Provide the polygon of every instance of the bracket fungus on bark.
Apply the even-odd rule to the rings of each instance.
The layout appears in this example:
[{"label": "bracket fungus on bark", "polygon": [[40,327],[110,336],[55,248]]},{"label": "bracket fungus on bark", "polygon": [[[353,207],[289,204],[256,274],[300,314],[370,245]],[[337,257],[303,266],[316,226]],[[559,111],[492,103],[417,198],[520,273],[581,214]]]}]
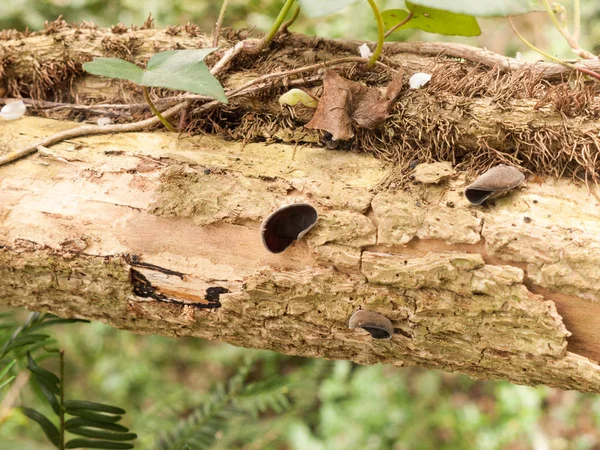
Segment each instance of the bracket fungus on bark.
[{"label": "bracket fungus on bark", "polygon": [[515,167],[500,164],[490,169],[480,176],[472,183],[465,188],[465,196],[469,202],[475,205],[480,205],[487,200],[501,196],[521,185],[525,181],[525,176]]},{"label": "bracket fungus on bark", "polygon": [[359,327],[370,333],[374,339],[391,339],[393,332],[393,326],[391,321],[383,315],[372,311],[362,310],[357,310],[351,317],[349,321],[349,328],[352,329]]},{"label": "bracket fungus on bark", "polygon": [[268,216],[263,222],[261,228],[261,235],[264,246],[272,253],[278,253],[282,252],[290,246],[294,241],[302,238],[316,223],[318,218],[318,214],[315,208],[308,204],[298,203],[285,206],[280,208]]}]

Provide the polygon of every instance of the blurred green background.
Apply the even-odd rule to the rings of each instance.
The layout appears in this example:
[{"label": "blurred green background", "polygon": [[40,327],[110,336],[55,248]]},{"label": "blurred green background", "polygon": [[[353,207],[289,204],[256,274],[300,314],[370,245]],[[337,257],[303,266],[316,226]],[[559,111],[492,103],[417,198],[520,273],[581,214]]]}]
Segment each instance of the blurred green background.
[{"label": "blurred green background", "polygon": [[[119,405],[129,410],[125,423],[139,435],[136,449],[156,449],[159,435],[174,428],[208,402],[216,387],[238,372],[249,354],[254,358],[247,383],[253,383],[244,401],[252,402],[251,413],[230,410],[217,434],[216,449],[356,450],[469,449],[600,450],[600,397],[542,387],[536,388],[517,386],[504,382],[476,382],[467,377],[423,369],[382,366],[363,367],[343,361],[331,362],[284,356],[270,352],[248,350],[196,339],[172,339],[156,336],[138,336],[96,323],[64,326],[51,331],[66,351],[68,396]],[[119,23],[141,25],[151,12],[158,27],[193,21],[209,33],[221,7],[219,1],[177,0],[0,0],[0,28],[41,29],[44,22],[62,15],[68,21],[92,21],[103,27]],[[315,19],[301,17],[291,30],[324,36],[370,40],[377,36],[369,7],[364,1],[331,16]],[[17,412],[4,412],[0,402],[0,450],[49,449],[39,428]],[[256,0],[232,0],[224,26],[268,28],[283,2]],[[479,38],[452,38],[513,56],[517,50],[533,61],[539,56],[526,51],[502,19],[480,21],[483,33]],[[520,30],[538,46],[561,57],[571,57],[569,49],[542,13],[517,18]],[[582,0],[582,46],[597,53],[600,49],[600,1]],[[397,40],[411,39],[446,40],[450,38],[405,30],[393,36]],[[34,406],[42,404],[26,386],[16,402]],[[377,0],[382,9],[402,7],[403,1]],[[10,386],[0,392],[5,401]],[[17,320],[27,315],[19,311]]]}]

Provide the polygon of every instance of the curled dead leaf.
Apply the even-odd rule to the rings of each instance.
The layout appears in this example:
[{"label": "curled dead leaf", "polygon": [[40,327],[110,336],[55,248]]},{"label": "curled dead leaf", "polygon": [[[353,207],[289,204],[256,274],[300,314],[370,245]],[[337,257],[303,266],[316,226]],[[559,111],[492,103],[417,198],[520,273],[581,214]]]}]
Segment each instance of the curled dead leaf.
[{"label": "curled dead leaf", "polygon": [[326,70],[324,78],[323,94],[313,117],[305,126],[306,128],[323,130],[331,134],[333,140],[347,140],[353,137],[354,133],[352,127],[353,122],[358,128],[376,129],[388,116],[402,88],[402,70],[398,70],[383,95],[378,88],[368,87],[360,83],[345,79],[333,70]]}]

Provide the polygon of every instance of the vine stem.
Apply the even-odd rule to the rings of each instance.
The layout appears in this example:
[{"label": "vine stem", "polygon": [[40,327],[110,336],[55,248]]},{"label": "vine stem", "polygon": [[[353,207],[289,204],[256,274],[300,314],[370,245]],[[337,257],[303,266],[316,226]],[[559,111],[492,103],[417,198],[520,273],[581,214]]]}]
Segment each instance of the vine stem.
[{"label": "vine stem", "polygon": [[295,22],[299,15],[301,8],[298,4],[291,18],[281,26],[281,31],[283,32],[287,32],[289,27]]},{"label": "vine stem", "polygon": [[60,423],[59,436],[59,450],[65,450],[65,401],[64,364],[64,350],[61,349],[59,352],[60,376],[60,398],[59,419]]},{"label": "vine stem", "polygon": [[560,24],[549,3],[548,0],[541,0],[550,18],[554,25],[563,37],[571,44],[572,38],[567,32],[564,27]]},{"label": "vine stem", "polygon": [[[550,18],[554,25],[567,42],[573,51],[582,58],[587,59],[597,59],[597,56],[584,49],[580,48],[577,37],[579,34],[579,20],[577,20],[576,32],[572,36],[560,23],[548,1],[549,0],[541,0]],[[575,6],[575,15],[580,17],[580,9],[578,3]]]},{"label": "vine stem", "polygon": [[600,80],[600,74],[594,71],[585,68],[579,67],[570,63],[561,60],[549,54],[538,48],[525,39],[525,37],[520,34],[516,28],[512,20],[511,16],[508,17],[511,27],[515,33],[524,44],[534,51],[549,59],[572,69],[588,75]]},{"label": "vine stem", "polygon": [[146,86],[142,86],[143,93],[144,97],[150,108],[153,113],[168,130],[172,132],[176,132],[175,131],[171,124],[164,118],[160,112],[156,107],[152,101],[150,97],[149,92]]},{"label": "vine stem", "polygon": [[386,38],[395,31],[413,19],[414,15],[414,14],[411,10],[408,15],[405,19],[394,26],[385,33],[385,38]]},{"label": "vine stem", "polygon": [[283,22],[295,0],[286,0],[285,4],[280,11],[268,34],[263,38],[259,47],[264,48],[272,41]]},{"label": "vine stem", "polygon": [[221,28],[225,13],[230,1],[231,0],[224,0],[214,29],[213,32],[213,47],[217,47],[220,36]]},{"label": "vine stem", "polygon": [[381,14],[374,0],[368,0],[374,15],[377,23],[378,33],[378,39],[376,47],[367,65],[368,68],[372,68],[379,57],[382,50],[385,38],[385,28]]}]

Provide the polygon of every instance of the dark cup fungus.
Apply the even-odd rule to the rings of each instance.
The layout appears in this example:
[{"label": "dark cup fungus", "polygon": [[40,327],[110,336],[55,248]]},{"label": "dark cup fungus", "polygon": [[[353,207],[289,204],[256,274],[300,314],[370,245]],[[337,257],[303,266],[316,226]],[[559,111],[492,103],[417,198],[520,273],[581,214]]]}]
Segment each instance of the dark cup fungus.
[{"label": "dark cup fungus", "polygon": [[381,314],[371,311],[361,310],[357,310],[351,317],[349,321],[349,328],[354,329],[358,327],[362,328],[371,334],[374,339],[391,339],[393,332],[393,326],[391,321]]},{"label": "dark cup fungus", "polygon": [[475,205],[480,205],[486,200],[498,197],[521,185],[524,181],[525,177],[517,168],[501,164],[490,169],[479,177],[471,184],[465,188],[465,196],[469,202]]},{"label": "dark cup fungus", "polygon": [[273,253],[280,253],[290,246],[294,241],[301,238],[316,224],[318,216],[317,211],[311,205],[298,203],[285,206],[275,211],[264,220],[261,227],[262,242],[268,250]]}]

